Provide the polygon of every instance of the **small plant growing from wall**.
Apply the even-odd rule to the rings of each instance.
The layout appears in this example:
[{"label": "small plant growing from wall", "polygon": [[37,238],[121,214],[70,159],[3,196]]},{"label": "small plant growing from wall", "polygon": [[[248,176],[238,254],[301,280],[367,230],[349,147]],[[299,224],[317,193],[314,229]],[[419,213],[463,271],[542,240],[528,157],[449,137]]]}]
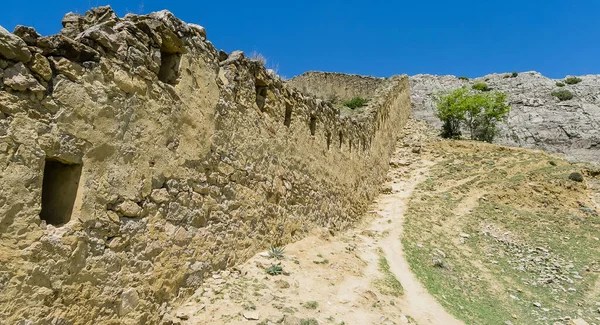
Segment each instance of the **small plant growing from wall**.
[{"label": "small plant growing from wall", "polygon": [[271,247],[268,252],[270,258],[274,259],[281,260],[285,258],[285,254],[284,247]]},{"label": "small plant growing from wall", "polygon": [[564,87],[566,85],[562,82],[556,82],[556,86],[560,87]]},{"label": "small plant growing from wall", "polygon": [[551,93],[551,95],[558,98],[560,102],[561,101],[564,101],[572,99],[574,96],[569,90],[565,89],[560,89],[562,90],[558,90]]},{"label": "small plant growing from wall", "polygon": [[469,81],[469,78],[465,76],[459,76],[458,79],[461,80],[465,81]]},{"label": "small plant growing from wall", "polygon": [[351,109],[354,109],[365,106],[367,104],[368,100],[360,97],[358,96],[356,96],[349,100],[344,102],[343,105]]},{"label": "small plant growing from wall", "polygon": [[518,72],[514,71],[513,73],[512,71],[511,78],[515,78],[518,77]]},{"label": "small plant growing from wall", "polygon": [[266,57],[256,51],[254,51],[250,54],[249,59],[250,61],[257,62],[264,66],[266,65],[267,61]]},{"label": "small plant growing from wall", "polygon": [[492,142],[497,133],[496,124],[504,119],[510,110],[510,108],[506,103],[506,94],[498,92],[473,92],[464,87],[454,90],[453,92],[439,96],[436,101],[437,107],[437,116],[443,123],[441,135],[445,138],[459,138],[462,134],[462,127],[465,127],[468,131],[472,140]]},{"label": "small plant growing from wall", "polygon": [[583,79],[576,77],[569,77],[565,79],[565,83],[571,85],[577,84],[583,81],[581,80]]},{"label": "small plant growing from wall", "polygon": [[269,267],[265,269],[266,273],[272,276],[280,275],[283,273],[283,269],[281,265],[272,265]]}]

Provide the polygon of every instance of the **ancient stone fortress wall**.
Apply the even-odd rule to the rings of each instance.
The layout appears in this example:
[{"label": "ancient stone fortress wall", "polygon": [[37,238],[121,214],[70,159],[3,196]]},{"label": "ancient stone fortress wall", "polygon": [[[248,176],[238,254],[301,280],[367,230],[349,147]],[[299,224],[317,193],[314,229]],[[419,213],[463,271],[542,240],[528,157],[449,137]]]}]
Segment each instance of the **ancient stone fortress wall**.
[{"label": "ancient stone fortress wall", "polygon": [[42,38],[31,28],[17,27],[13,34],[0,29],[0,311],[0,324],[157,324],[169,307],[168,301],[191,294],[210,272],[240,263],[261,249],[297,240],[317,225],[341,230],[360,218],[383,181],[397,132],[410,115],[409,83],[405,75],[382,82],[363,114],[343,118],[332,105],[286,86],[280,78],[269,74],[261,64],[246,59],[241,51],[228,54],[215,50],[202,27],[184,23],[166,11],[143,16],[129,15],[119,19],[109,7],[100,7],[81,15],[67,14],[63,21],[64,29],[57,35]]},{"label": "ancient stone fortress wall", "polygon": [[301,91],[306,94],[310,94],[322,99],[339,103],[350,99],[357,96],[367,99],[371,98],[375,95],[377,90],[386,82],[386,79],[366,76],[337,73],[310,71],[289,80],[287,84]]}]

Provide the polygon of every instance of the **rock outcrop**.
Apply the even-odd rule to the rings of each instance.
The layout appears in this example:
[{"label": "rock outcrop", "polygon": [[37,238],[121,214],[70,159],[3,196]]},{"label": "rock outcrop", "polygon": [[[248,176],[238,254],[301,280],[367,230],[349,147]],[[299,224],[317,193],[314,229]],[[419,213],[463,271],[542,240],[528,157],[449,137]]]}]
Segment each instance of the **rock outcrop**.
[{"label": "rock outcrop", "polygon": [[81,15],[66,14],[60,34],[42,38],[33,28],[18,26],[12,34],[0,29],[0,285],[0,324],[157,324],[170,307],[169,302],[192,293],[210,272],[237,264],[270,245],[281,245],[300,238],[317,225],[341,230],[359,219],[370,203],[385,176],[396,135],[410,114],[409,81],[404,75],[381,82],[363,113],[349,117],[340,117],[339,110],[325,101],[300,93],[269,72],[259,63],[246,59],[242,52],[219,53],[207,39],[203,27],[183,22],[166,11],[143,16],[128,15],[121,19],[108,7],[100,7]]},{"label": "rock outcrop", "polygon": [[[450,76],[416,75],[411,77],[411,99],[415,118],[427,121],[437,126],[442,125],[435,116],[434,94],[455,89],[464,86],[470,87],[476,82],[485,82],[493,90],[497,90],[508,94],[508,100],[512,109],[505,123],[500,124],[500,133],[496,140],[498,144],[538,149],[566,155],[570,159],[596,163],[600,162],[600,75],[581,76],[582,82],[573,85],[557,86],[558,80],[547,78],[536,72],[524,72],[513,78],[506,74],[493,74],[467,81]],[[560,101],[550,93],[561,88],[567,89],[574,94],[574,98],[566,101]]]}]

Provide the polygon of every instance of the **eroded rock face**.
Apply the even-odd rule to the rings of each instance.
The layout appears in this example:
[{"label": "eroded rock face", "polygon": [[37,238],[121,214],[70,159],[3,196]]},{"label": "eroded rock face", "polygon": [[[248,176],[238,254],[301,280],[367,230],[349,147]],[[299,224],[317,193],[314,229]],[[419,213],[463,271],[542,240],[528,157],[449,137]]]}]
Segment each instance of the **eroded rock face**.
[{"label": "eroded rock face", "polygon": [[[204,28],[183,22],[165,11],[144,16],[130,15],[119,19],[109,7],[100,7],[81,15],[67,14],[63,20],[64,29],[57,35],[42,38],[31,28],[17,27],[18,36],[1,31],[0,54],[0,261],[0,323],[71,324],[157,324],[173,299],[192,293],[211,271],[234,265],[273,243],[282,244],[299,239],[317,224],[341,230],[359,219],[376,193],[385,174],[398,131],[410,114],[408,77],[395,77],[382,83],[363,114],[343,118],[332,105],[291,88],[256,62],[248,61],[241,52],[221,56],[207,39]],[[51,209],[62,209],[70,203],[71,213],[53,213]]]},{"label": "eroded rock face", "polygon": [[[596,163],[600,161],[600,76],[596,75],[581,76],[582,82],[577,84],[558,87],[556,83],[562,81],[548,78],[536,72],[522,72],[515,78],[505,78],[506,74],[493,74],[467,81],[460,80],[453,76],[416,75],[411,78],[411,96],[414,115],[417,119],[425,120],[437,126],[442,126],[435,114],[434,94],[464,86],[471,87],[474,82],[485,82],[493,90],[497,90],[508,94],[508,101],[512,109],[505,123],[500,124],[500,133],[496,140],[498,144],[538,149],[563,154],[572,159]],[[562,102],[550,94],[557,89],[567,89],[575,95],[573,99]]]}]

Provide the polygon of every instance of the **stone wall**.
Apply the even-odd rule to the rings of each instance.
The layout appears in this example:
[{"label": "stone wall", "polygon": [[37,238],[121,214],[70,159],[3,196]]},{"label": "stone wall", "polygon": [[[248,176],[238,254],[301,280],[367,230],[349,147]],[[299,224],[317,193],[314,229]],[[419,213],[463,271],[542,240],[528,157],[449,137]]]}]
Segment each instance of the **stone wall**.
[{"label": "stone wall", "polygon": [[81,15],[67,14],[63,20],[63,30],[57,35],[42,38],[31,28],[17,27],[13,35],[0,28],[0,249],[0,324],[156,324],[168,310],[170,301],[191,294],[210,272],[235,265],[263,249],[297,240],[317,225],[341,230],[359,219],[377,192],[385,174],[398,131],[410,115],[409,78],[400,75],[381,83],[363,114],[340,118],[339,110],[327,102],[300,93],[239,52],[218,52],[207,39],[204,27],[184,23],[165,11],[143,16],[129,15],[119,19],[109,7],[100,7]]},{"label": "stone wall", "polygon": [[307,94],[310,94],[319,98],[337,103],[341,103],[356,96],[368,99],[372,98],[375,94],[377,90],[382,84],[386,82],[386,79],[366,76],[337,73],[311,71],[295,77],[287,81],[287,84]]}]

